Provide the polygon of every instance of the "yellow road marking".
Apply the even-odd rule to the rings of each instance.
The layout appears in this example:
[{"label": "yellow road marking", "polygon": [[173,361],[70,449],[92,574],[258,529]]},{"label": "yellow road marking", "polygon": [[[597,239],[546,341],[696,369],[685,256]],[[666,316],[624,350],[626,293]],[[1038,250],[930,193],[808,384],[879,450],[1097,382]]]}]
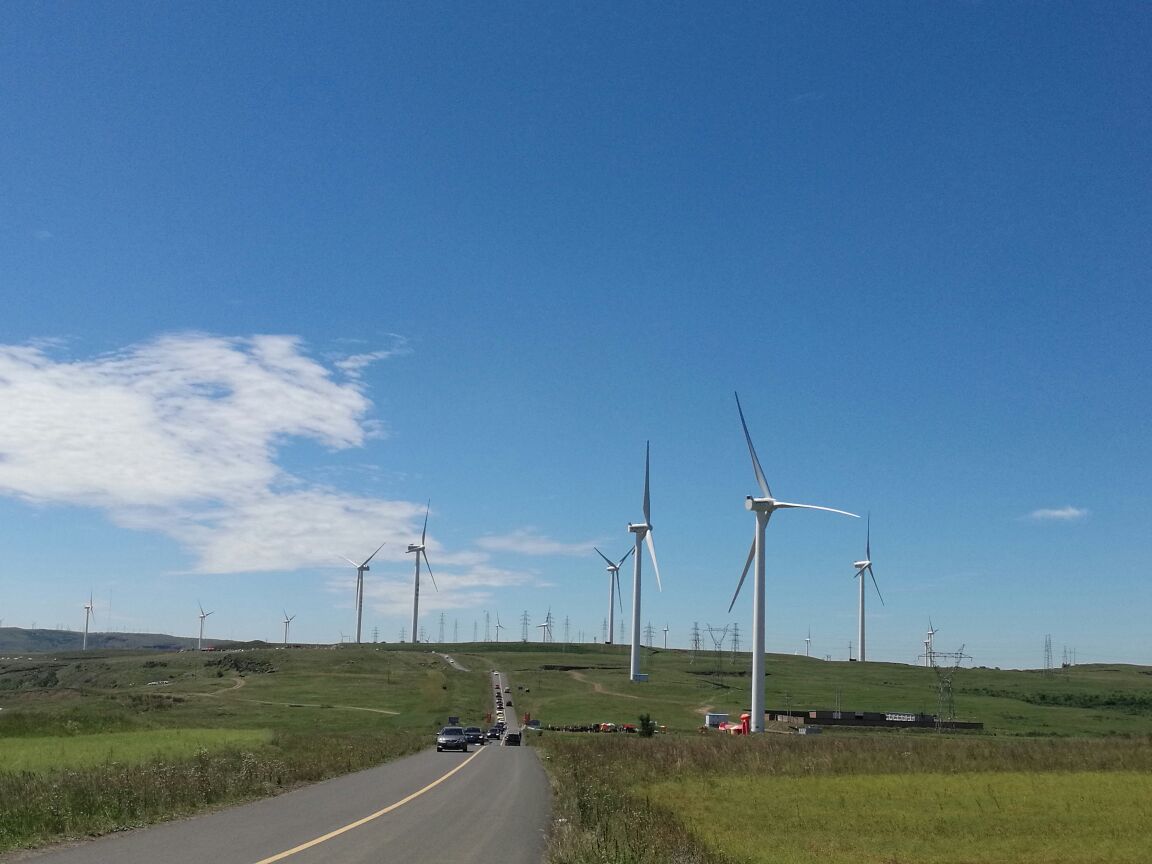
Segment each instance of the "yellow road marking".
[{"label": "yellow road marking", "polygon": [[254,864],[272,864],[311,848],[361,826],[393,811],[401,807],[450,778],[483,752],[485,748],[481,748],[447,773],[421,789],[394,803],[378,811],[330,832],[275,855],[262,859]]}]

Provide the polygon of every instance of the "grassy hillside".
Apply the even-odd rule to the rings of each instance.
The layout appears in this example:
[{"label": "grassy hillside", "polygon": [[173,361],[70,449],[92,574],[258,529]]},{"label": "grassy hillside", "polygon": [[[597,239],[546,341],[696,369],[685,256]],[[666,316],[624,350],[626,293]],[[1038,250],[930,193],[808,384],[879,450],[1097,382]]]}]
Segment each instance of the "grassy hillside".
[{"label": "grassy hillside", "polygon": [[[690,730],[700,726],[705,711],[728,712],[735,720],[750,704],[749,656],[700,652],[694,661],[689,651],[646,650],[641,668],[651,675],[648,684],[628,681],[628,655],[626,646],[549,646],[515,643],[505,646],[486,646],[477,661],[504,670],[530,692],[515,694],[519,713],[529,712],[545,724],[562,725],[595,722],[633,722],[644,711],[672,729]],[[982,722],[991,734],[1068,735],[1147,734],[1152,728],[1152,668],[1121,665],[1088,665],[1050,672],[978,668],[957,670],[951,682],[956,719]],[[790,655],[768,655],[766,688],[768,708],[801,710],[832,709],[937,714],[939,679],[935,670],[899,664],[831,662]]]}]

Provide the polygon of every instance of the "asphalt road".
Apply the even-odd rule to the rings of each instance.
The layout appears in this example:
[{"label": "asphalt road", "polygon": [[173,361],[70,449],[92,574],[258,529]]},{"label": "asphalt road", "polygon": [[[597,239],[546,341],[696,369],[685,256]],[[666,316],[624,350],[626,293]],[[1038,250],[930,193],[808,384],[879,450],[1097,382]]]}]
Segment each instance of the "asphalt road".
[{"label": "asphalt road", "polygon": [[[313,785],[280,796],[210,814],[68,846],[0,857],[3,862],[26,861],[41,864],[232,864],[348,864],[400,862],[404,864],[492,864],[539,864],[543,857],[549,813],[550,788],[534,749],[489,744],[465,754],[430,750],[379,767]],[[514,712],[508,711],[509,726],[514,726]]]}]

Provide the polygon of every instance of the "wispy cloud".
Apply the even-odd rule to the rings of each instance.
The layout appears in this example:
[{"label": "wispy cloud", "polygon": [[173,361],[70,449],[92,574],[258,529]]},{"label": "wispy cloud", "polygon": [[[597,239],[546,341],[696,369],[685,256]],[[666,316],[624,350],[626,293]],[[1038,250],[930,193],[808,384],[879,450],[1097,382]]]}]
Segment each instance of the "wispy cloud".
[{"label": "wispy cloud", "polygon": [[348,376],[353,378],[358,377],[365,368],[376,362],[398,356],[409,354],[410,350],[407,340],[402,336],[395,334],[389,334],[394,343],[388,348],[348,356],[335,360],[334,365]]},{"label": "wispy cloud", "polygon": [[593,541],[578,543],[567,543],[556,541],[542,535],[535,528],[524,528],[502,535],[488,535],[479,539],[476,544],[486,550],[537,556],[557,555],[566,556],[577,556],[593,553]]},{"label": "wispy cloud", "polygon": [[1085,519],[1089,514],[1088,509],[1066,506],[1062,508],[1049,509],[1045,508],[1035,510],[1028,514],[1027,518],[1032,521],[1044,522],[1051,521],[1075,521]]},{"label": "wispy cloud", "polygon": [[330,370],[307,355],[299,340],[290,336],[220,337],[194,333],[169,336],[90,360],[57,360],[50,345],[0,346],[0,494],[38,503],[80,505],[102,510],[119,525],[171,535],[195,556],[195,569],[206,573],[288,569],[331,563],[336,554],[356,555],[362,547],[385,541],[399,549],[412,535],[423,504],[366,498],[307,483],[277,465],[276,449],[289,438],[311,439],[333,449],[359,447],[374,433],[371,406],[354,375],[340,383]]}]

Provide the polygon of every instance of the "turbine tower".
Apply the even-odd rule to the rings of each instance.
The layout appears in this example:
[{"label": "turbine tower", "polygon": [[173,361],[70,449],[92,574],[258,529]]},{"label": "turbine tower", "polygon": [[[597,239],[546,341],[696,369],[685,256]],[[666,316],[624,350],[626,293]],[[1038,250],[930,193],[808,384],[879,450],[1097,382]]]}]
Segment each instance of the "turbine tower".
[{"label": "turbine tower", "polygon": [[87,646],[90,618],[93,612],[93,598],[90,591],[90,599],[84,606],[85,620],[82,644],[82,650],[87,650]]},{"label": "turbine tower", "polygon": [[215,612],[213,611],[205,612],[201,604],[198,604],[200,610],[199,619],[199,628],[198,651],[202,650],[202,646],[204,627],[204,620],[209,616]]},{"label": "turbine tower", "polygon": [[606,644],[613,644],[612,632],[615,625],[615,606],[620,603],[620,610],[622,615],[622,602],[619,584],[619,569],[631,554],[635,551],[635,547],[630,548],[622,558],[614,563],[597,548],[593,548],[607,564],[607,570],[610,575],[610,597]]},{"label": "turbine tower", "polygon": [[356,596],[355,603],[357,615],[355,644],[361,644],[361,639],[364,578],[364,573],[370,571],[369,563],[381,549],[384,544],[383,542],[375,551],[362,562],[358,564],[354,561],[344,556],[339,556],[357,569]]},{"label": "turbine tower", "polygon": [[632,620],[632,635],[630,657],[630,680],[635,681],[640,680],[639,664],[641,629],[640,623],[641,607],[641,544],[646,541],[657,581],[658,589],[662,591],[662,587],[655,553],[650,513],[650,495],[649,472],[650,442],[646,442],[645,472],[643,506],[644,522],[637,524],[629,523],[628,531],[635,534],[635,545]]},{"label": "turbine tower", "polygon": [[934,636],[940,629],[935,628],[930,617],[930,625],[927,634],[927,638],[925,642],[926,648],[926,666],[930,667],[935,666],[935,661],[933,645]]},{"label": "turbine tower", "polygon": [[426,512],[420,544],[408,544],[407,553],[415,553],[414,597],[413,602],[412,627],[413,634],[417,633],[419,612],[420,574],[420,564],[422,556],[427,567],[429,577],[433,580],[434,589],[439,592],[426,555],[425,546],[427,525],[430,506],[430,500],[426,506]]},{"label": "turbine tower", "polygon": [[805,639],[805,654],[806,658],[810,656],[810,645],[811,639],[810,632],[810,628],[809,628],[807,637]]},{"label": "turbine tower", "polygon": [[764,680],[765,676],[765,562],[764,547],[766,527],[772,514],[778,509],[806,509],[821,510],[853,517],[857,515],[823,506],[782,502],[774,499],[755,451],[737,394],[735,398],[756,479],[762,498],[746,497],[745,508],[755,513],[756,523],[754,538],[745,566],[729,608],[731,612],[750,568],[754,562],[753,612],[752,681],[751,732],[764,732],[765,704]]},{"label": "turbine tower", "polygon": [[496,642],[499,643],[500,639],[500,631],[505,628],[500,621],[499,614],[497,611],[495,628],[496,636]]},{"label": "turbine tower", "polygon": [[873,572],[870,551],[870,515],[869,513],[866,540],[866,554],[864,560],[856,561],[853,565],[857,570],[855,577],[860,578],[859,589],[859,613],[858,628],[859,662],[866,662],[865,621],[865,605],[866,585],[863,577],[866,572],[871,577],[877,594],[883,606],[884,602]]},{"label": "turbine tower", "polygon": [[285,609],[283,622],[284,626],[284,636],[283,643],[286,648],[288,643],[289,627],[292,620],[294,620],[295,615],[289,616]]}]

